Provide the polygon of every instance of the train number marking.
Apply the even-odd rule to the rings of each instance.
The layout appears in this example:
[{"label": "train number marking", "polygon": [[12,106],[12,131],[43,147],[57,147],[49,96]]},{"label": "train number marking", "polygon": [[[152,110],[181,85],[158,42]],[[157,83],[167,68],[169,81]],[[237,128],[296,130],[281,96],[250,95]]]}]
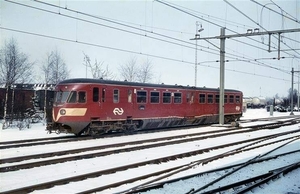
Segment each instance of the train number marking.
[{"label": "train number marking", "polygon": [[240,107],[238,106],[236,106],[236,111],[240,111]]},{"label": "train number marking", "polygon": [[114,115],[122,115],[124,112],[125,111],[121,108],[115,108],[113,111]]}]

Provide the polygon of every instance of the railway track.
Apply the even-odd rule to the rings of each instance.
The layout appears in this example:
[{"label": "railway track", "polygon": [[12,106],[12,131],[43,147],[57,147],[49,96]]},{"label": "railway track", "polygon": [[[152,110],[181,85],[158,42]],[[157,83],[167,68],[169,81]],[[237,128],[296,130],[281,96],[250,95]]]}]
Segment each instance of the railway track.
[{"label": "railway track", "polygon": [[[286,174],[294,170],[300,169],[300,158],[298,155],[300,151],[299,149],[294,151],[271,156],[267,156],[271,153],[285,146],[295,140],[295,138],[261,155],[258,155],[247,161],[242,163],[231,165],[197,174],[168,181],[150,185],[145,184],[137,186],[128,190],[122,192],[125,193],[142,193],[148,191],[161,189],[161,193],[165,192],[162,188],[168,183],[170,187],[174,183],[179,182],[183,182],[189,179],[197,179],[194,177],[204,177],[193,181],[197,183],[198,188],[192,188],[188,191],[182,192],[181,193],[191,194],[200,193],[235,193],[237,194],[244,193],[253,189],[262,187],[263,184],[267,183],[272,180],[281,178]],[[246,172],[241,172],[241,174],[247,174],[245,169],[248,168],[254,171],[253,169],[261,169],[260,165],[263,163],[268,162],[272,167],[271,163],[277,160],[286,160],[287,156],[289,159],[291,155],[297,156],[292,161],[286,162],[287,164],[283,166],[280,166],[264,169],[264,172],[246,176],[240,176],[244,178],[225,181],[229,176],[242,170]],[[219,177],[207,182],[205,181],[206,177]],[[200,187],[201,183],[205,183]],[[213,176],[214,173],[218,176]],[[220,182],[223,183],[216,184]]]},{"label": "railway track", "polygon": [[[57,137],[46,138],[30,139],[10,141],[6,141],[0,142],[0,150],[2,149],[6,149],[22,147],[34,146],[50,144],[65,143],[70,142],[83,141],[98,138],[107,138],[121,136],[125,136],[129,134],[119,133],[113,133],[111,134],[104,134],[101,136],[93,136],[95,137],[87,136],[77,136],[69,135]],[[266,124],[259,124],[251,126],[247,126],[243,127],[243,126],[236,127],[228,126],[228,128],[223,130],[223,131],[227,131],[231,128],[236,128],[240,129],[247,128],[271,128],[272,125],[275,129],[277,127],[284,126],[283,122],[285,125],[289,125],[293,122],[299,122],[299,118],[300,119],[298,115],[290,115],[288,116],[272,117],[257,119],[253,119],[243,120],[239,122],[242,123],[242,124],[261,121],[276,121],[277,122]],[[132,133],[131,135],[138,134],[152,133],[170,131],[174,131],[188,129],[195,127],[193,126],[187,126],[189,127],[175,128],[168,128],[164,129],[152,130],[137,131]],[[275,120],[282,119],[282,121],[277,121]],[[204,127],[202,126],[196,126],[199,127]],[[221,132],[220,129],[219,132]]]},{"label": "railway track", "polygon": [[[261,129],[263,129],[261,125],[252,128],[242,129],[233,128],[224,130],[214,131],[201,132],[197,133],[180,135],[163,137],[159,138],[144,140],[125,142],[114,144],[105,145],[89,147],[67,150],[30,155],[16,157],[10,158],[1,158],[0,161],[0,172],[6,172],[16,170],[24,169],[65,162],[91,158],[105,156],[116,153],[120,153],[139,150],[152,148],[162,146],[164,146],[202,140],[210,138],[215,138],[223,136],[227,136],[236,134],[247,133]],[[69,154],[73,154],[73,156],[62,157],[53,159],[47,159],[45,160],[19,164],[15,163],[21,161],[53,157],[58,156],[71,155]],[[269,138],[283,134],[298,132],[300,131],[299,129],[296,130],[279,134],[273,134],[269,136],[261,137],[262,139]],[[276,125],[277,127],[295,122],[287,121],[289,122],[277,123]],[[101,149],[101,151],[85,154],[77,154],[79,153],[91,151],[96,151]],[[6,163],[12,163],[12,165],[2,165]],[[266,126],[274,127],[273,123]],[[255,141],[258,139],[254,137],[254,140],[248,140],[251,141]],[[241,141],[237,143],[244,143],[244,141]],[[111,149],[107,151],[102,151],[106,149]]]},{"label": "railway track", "polygon": [[[246,140],[237,142],[233,142],[229,144],[224,144],[212,147],[190,151],[158,158],[146,160],[125,165],[92,172],[61,179],[24,187],[3,192],[4,193],[30,192],[34,190],[40,189],[44,189],[58,185],[64,184],[76,181],[84,180],[88,178],[92,178],[109,174],[122,171],[147,165],[163,163],[180,159],[201,154],[207,153],[213,150],[229,148],[235,146],[238,148],[231,150],[229,150],[225,153],[209,157],[193,162],[195,166],[201,163],[206,163],[235,154],[251,150],[256,149],[260,147],[272,144],[277,143],[291,139],[300,138],[299,129],[290,131],[290,133],[298,133],[293,136],[287,137],[283,139],[278,139],[280,136],[289,134],[287,132],[283,132],[279,134],[275,134],[267,136],[257,138],[253,138],[250,140]],[[155,176],[157,176],[163,173],[171,172],[180,168],[187,168],[185,164],[184,166],[174,167],[166,169],[156,172],[152,173],[127,180],[123,180],[112,185],[108,185],[101,187],[95,188],[91,190],[84,192],[87,193],[104,190],[110,187],[116,186],[134,181],[139,180]],[[278,138],[270,142],[270,138]],[[244,145],[237,147],[240,143]],[[189,162],[188,167],[190,168],[191,164]],[[263,145],[262,142],[267,142]]]},{"label": "railway track", "polygon": [[[248,166],[252,165],[250,169],[258,168],[261,164],[266,162],[270,163],[283,158],[298,154],[300,153],[300,150],[296,150],[298,151],[289,152],[268,157],[262,158],[261,159],[259,155],[245,162],[224,167],[188,176],[189,177],[183,177],[169,181],[154,184],[150,185],[143,184],[122,192],[127,194],[132,193],[141,193],[148,192],[152,190],[157,190],[161,189],[160,192],[164,193],[165,191],[163,189],[164,185],[172,186],[172,184],[176,184],[176,182],[183,182],[187,179],[195,179],[198,177],[205,177],[198,180],[193,181],[198,183],[195,185],[199,187],[189,189],[181,193],[191,194],[200,193],[204,194],[213,193],[244,193],[258,187],[261,187],[261,185],[267,183],[272,180],[280,178],[285,174],[300,168],[300,161],[293,162],[293,161],[283,166],[268,169],[263,173],[258,173],[249,177],[249,176],[241,180],[241,179],[230,182],[227,181],[226,184],[220,185],[215,184],[221,181],[225,182],[224,179],[231,175]],[[206,176],[207,177],[217,175],[217,178],[205,184],[200,187],[201,183],[205,183]]]}]

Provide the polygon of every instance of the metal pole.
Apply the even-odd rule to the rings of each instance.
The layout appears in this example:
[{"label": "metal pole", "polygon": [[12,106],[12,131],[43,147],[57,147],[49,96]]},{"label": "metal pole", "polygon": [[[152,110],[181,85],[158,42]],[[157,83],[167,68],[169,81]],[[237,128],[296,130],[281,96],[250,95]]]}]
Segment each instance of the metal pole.
[{"label": "metal pole", "polygon": [[[299,112],[299,73],[297,77],[298,77],[298,85],[297,98],[297,109]],[[299,65],[298,67],[298,73],[299,71]]]},{"label": "metal pole", "polygon": [[225,63],[225,28],[223,28],[225,27],[221,28],[220,49],[220,90],[219,99],[220,97],[219,106],[219,124],[222,125],[224,124],[224,87]]},{"label": "metal pole", "polygon": [[293,110],[293,86],[294,82],[293,84],[294,80],[294,68],[292,68],[292,81],[291,94],[291,111],[290,115],[294,115]]},{"label": "metal pole", "polygon": [[197,38],[196,40],[195,53],[195,87],[197,87],[197,45],[198,47],[197,42]]}]

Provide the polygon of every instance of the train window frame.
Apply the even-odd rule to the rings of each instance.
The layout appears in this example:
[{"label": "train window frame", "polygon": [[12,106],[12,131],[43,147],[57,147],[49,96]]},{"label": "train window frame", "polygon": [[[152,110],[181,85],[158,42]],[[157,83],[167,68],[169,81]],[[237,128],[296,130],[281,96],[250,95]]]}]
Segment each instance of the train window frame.
[{"label": "train window frame", "polygon": [[174,92],[174,96],[173,101],[174,104],[181,104],[182,102],[182,93],[180,92]]},{"label": "train window frame", "polygon": [[172,93],[170,92],[163,92],[162,99],[163,97],[163,104],[171,104],[171,103],[172,99],[171,101]]},{"label": "train window frame", "polygon": [[[159,104],[160,102],[160,92],[158,91],[150,91],[150,103],[155,104]],[[157,96],[153,96],[152,94],[159,94]]]},{"label": "train window frame", "polygon": [[101,101],[101,102],[105,102],[106,94],[106,89],[104,88],[102,88],[102,93],[101,98],[102,96]]},{"label": "train window frame", "polygon": [[213,104],[214,102],[214,95],[212,94],[207,94],[207,103],[209,104]]},{"label": "train window frame", "polygon": [[69,95],[66,101],[68,103],[76,103],[77,101],[77,91],[71,91],[69,94]]},{"label": "train window frame", "polygon": [[234,103],[234,95],[229,95],[229,103]]},{"label": "train window frame", "polygon": [[218,104],[220,103],[220,96],[221,95],[217,94],[215,96],[215,103]]},{"label": "train window frame", "polygon": [[[86,96],[86,91],[78,91],[78,103],[86,103],[87,95]],[[83,96],[81,95],[84,94]]]},{"label": "train window frame", "polygon": [[56,103],[61,104],[66,103],[68,97],[70,93],[70,91],[58,91],[56,94],[55,101]]},{"label": "train window frame", "polygon": [[100,94],[99,96],[100,92],[99,94],[99,88],[97,87],[93,87],[93,102],[98,102],[99,100]]},{"label": "train window frame", "polygon": [[113,103],[119,103],[119,99],[120,93],[119,89],[113,89]]},{"label": "train window frame", "polygon": [[240,103],[240,96],[238,95],[235,96],[235,101],[236,103]]},{"label": "train window frame", "polygon": [[224,104],[227,103],[228,103],[228,95],[224,95]]},{"label": "train window frame", "polygon": [[136,93],[136,102],[140,104],[143,103],[147,103],[147,91],[143,90],[138,90]]},{"label": "train window frame", "polygon": [[206,94],[204,93],[199,93],[199,103],[201,104],[205,104],[206,102]]}]

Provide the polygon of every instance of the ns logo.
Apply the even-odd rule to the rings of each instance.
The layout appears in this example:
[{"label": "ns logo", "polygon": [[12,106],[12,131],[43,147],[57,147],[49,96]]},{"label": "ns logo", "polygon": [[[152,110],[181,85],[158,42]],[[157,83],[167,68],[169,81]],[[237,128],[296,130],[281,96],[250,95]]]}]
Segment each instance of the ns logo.
[{"label": "ns logo", "polygon": [[125,111],[121,108],[114,108],[113,112],[115,116],[116,115],[122,115],[124,112]]}]

